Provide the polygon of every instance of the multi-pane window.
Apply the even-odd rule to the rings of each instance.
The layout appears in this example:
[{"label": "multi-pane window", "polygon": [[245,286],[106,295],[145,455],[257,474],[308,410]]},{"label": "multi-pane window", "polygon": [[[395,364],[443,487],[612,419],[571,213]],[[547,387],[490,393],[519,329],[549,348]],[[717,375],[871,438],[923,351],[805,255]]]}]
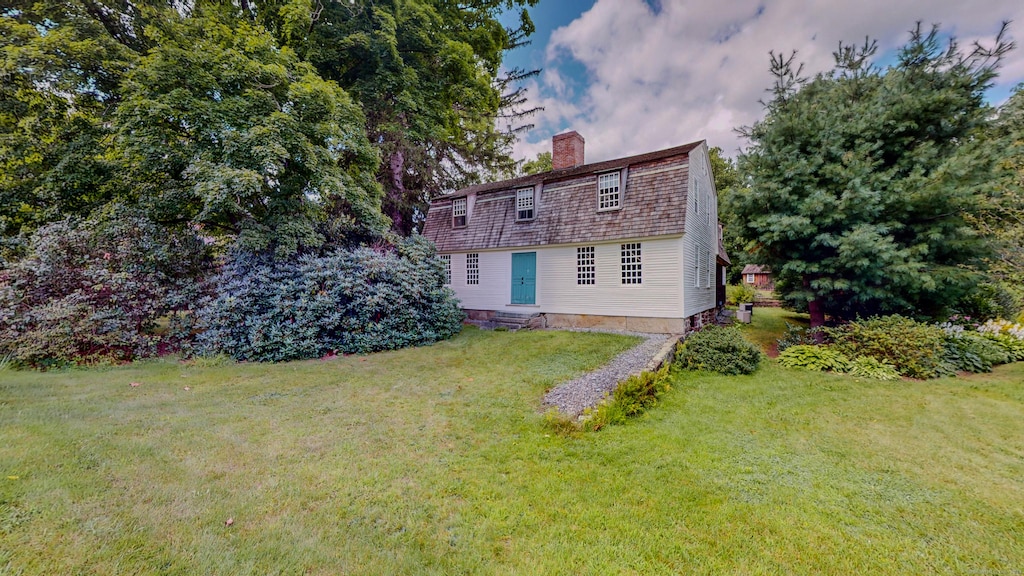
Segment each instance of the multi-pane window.
[{"label": "multi-pane window", "polygon": [[473,253],[471,254],[467,254],[466,259],[466,281],[467,285],[478,285],[480,277],[479,274],[479,253]]},{"label": "multi-pane window", "polygon": [[705,287],[710,289],[711,285],[712,271],[711,265],[710,252],[705,250],[705,257],[704,255],[705,263]]},{"label": "multi-pane window", "polygon": [[516,198],[517,220],[529,220],[534,218],[535,211],[534,192],[534,188],[517,189]]},{"label": "multi-pane window", "polygon": [[601,174],[598,178],[598,200],[599,210],[615,209],[620,207],[620,176],[619,172],[611,172],[613,173]]},{"label": "multi-pane window", "polygon": [[451,254],[441,254],[440,258],[444,265],[445,277],[445,284],[450,285],[452,281],[451,272]]},{"label": "multi-pane window", "polygon": [[577,285],[594,285],[596,280],[595,247],[591,246],[587,247],[577,247]]},{"label": "multi-pane window", "polygon": [[455,198],[452,203],[453,227],[462,227],[467,225],[467,198]]},{"label": "multi-pane window", "polygon": [[751,273],[746,275],[746,282],[749,284],[753,284],[755,280],[755,275]]},{"label": "multi-pane window", "polygon": [[621,278],[622,284],[642,284],[641,243],[628,243],[621,245]]}]

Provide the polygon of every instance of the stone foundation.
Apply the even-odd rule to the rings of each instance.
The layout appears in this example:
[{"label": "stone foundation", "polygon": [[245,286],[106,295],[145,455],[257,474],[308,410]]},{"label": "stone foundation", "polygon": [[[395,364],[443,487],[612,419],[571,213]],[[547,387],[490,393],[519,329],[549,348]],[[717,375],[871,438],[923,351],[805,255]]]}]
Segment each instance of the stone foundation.
[{"label": "stone foundation", "polygon": [[[541,314],[540,318],[530,323],[530,328],[577,329],[590,329],[662,334],[675,334],[682,335],[716,323],[718,309],[711,309],[686,318],[662,318],[549,313]],[[487,328],[493,328],[497,317],[501,312],[489,310],[474,310],[466,309],[467,323]]]}]

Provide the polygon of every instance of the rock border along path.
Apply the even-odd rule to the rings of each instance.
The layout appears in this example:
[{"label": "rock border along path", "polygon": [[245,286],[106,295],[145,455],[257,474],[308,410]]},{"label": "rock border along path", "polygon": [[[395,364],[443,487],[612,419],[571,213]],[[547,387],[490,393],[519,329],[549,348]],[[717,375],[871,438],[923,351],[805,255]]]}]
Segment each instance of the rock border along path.
[{"label": "rock border along path", "polygon": [[671,356],[682,336],[676,335],[633,333],[626,334],[646,338],[642,343],[616,356],[611,362],[596,370],[585,374],[573,380],[561,384],[553,388],[545,394],[543,401],[544,407],[555,407],[564,414],[574,417],[579,416],[585,409],[596,405],[606,394],[610,394],[620,382],[632,375],[660,368],[667,361],[671,361]]}]

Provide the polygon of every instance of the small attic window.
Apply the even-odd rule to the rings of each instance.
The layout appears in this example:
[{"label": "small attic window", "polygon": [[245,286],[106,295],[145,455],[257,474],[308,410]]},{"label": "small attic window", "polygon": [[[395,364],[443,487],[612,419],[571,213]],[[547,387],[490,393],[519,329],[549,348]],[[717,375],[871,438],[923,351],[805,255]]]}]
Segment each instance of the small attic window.
[{"label": "small attic window", "polygon": [[601,174],[598,177],[598,210],[608,210],[619,209],[621,205],[620,182],[620,173],[616,171],[611,173]]},{"label": "small attic window", "polygon": [[467,224],[467,198],[457,198],[453,200],[452,205],[453,227],[465,227]]},{"label": "small attic window", "polygon": [[516,202],[517,214],[516,219],[520,221],[533,219],[535,214],[535,209],[534,188],[525,188],[517,190],[516,195]]}]

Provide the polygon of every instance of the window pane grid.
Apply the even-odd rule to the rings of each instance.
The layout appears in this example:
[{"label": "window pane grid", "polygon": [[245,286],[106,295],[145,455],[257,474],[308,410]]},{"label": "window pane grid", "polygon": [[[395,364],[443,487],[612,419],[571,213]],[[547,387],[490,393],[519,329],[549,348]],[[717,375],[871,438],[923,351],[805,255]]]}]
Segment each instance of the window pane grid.
[{"label": "window pane grid", "polygon": [[588,247],[577,247],[577,285],[594,285],[596,280],[595,247],[592,246]]},{"label": "window pane grid", "polygon": [[518,190],[516,195],[517,217],[518,220],[526,220],[534,218],[534,190],[531,188]]},{"label": "window pane grid", "polygon": [[479,285],[479,254],[473,253],[475,254],[467,254],[466,261],[466,279],[467,285]]},{"label": "window pane grid", "polygon": [[452,281],[451,274],[451,254],[444,254],[439,256],[444,265],[445,279],[444,283],[447,285],[450,285]]},{"label": "window pane grid", "polygon": [[599,207],[600,210],[616,208],[620,207],[620,181],[618,172],[599,175],[598,191]]},{"label": "window pane grid", "polygon": [[467,198],[458,198],[453,200],[452,208],[453,220],[453,226],[466,226],[467,208]]},{"label": "window pane grid", "polygon": [[642,284],[641,246],[640,243],[621,244],[621,274],[622,284]]}]

